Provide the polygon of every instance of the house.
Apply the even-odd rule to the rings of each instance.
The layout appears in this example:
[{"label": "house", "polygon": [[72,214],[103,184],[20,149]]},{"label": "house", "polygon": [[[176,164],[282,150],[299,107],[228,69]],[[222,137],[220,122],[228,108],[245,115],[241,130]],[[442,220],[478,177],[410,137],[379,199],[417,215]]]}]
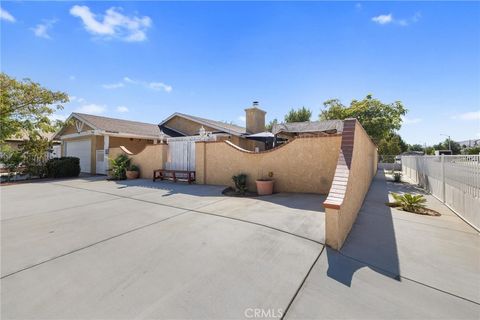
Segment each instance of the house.
[{"label": "house", "polygon": [[63,156],[74,156],[80,159],[81,172],[93,174],[106,174],[108,167],[108,158],[109,148],[123,146],[134,153],[141,151],[149,144],[154,144],[159,141],[161,132],[158,125],[140,122],[105,117],[79,113],[72,113],[66,121],[66,125],[54,136],[61,141]]},{"label": "house", "polygon": [[153,124],[105,117],[79,113],[74,113],[67,119],[66,124],[54,137],[62,141],[62,156],[74,156],[80,158],[81,172],[93,174],[106,174],[108,167],[108,160],[109,148],[117,148],[122,146],[134,154],[140,152],[149,144],[156,144],[162,140],[171,137],[198,136],[202,130],[216,135],[217,140],[228,140],[242,148],[252,151],[256,149],[264,150],[264,143],[248,139],[248,135],[264,131],[265,127],[265,116],[266,112],[258,108],[258,103],[254,103],[252,107],[245,109],[246,117],[246,128],[237,125],[180,113],[174,113],[159,124]]},{"label": "house", "polygon": [[259,151],[264,149],[264,143],[246,138],[249,135],[265,131],[265,116],[266,112],[262,110],[258,107],[258,102],[254,102],[252,106],[245,109],[246,127],[243,127],[230,123],[223,122],[180,113],[174,113],[159,124],[160,129],[167,135],[173,137],[191,136],[198,135],[201,129],[216,135],[218,139],[225,140],[229,140],[236,145],[247,150],[254,151],[257,147]]},{"label": "house", "polygon": [[340,133],[342,133],[344,124],[343,120],[326,120],[322,121],[314,121],[298,122],[286,123],[274,124],[272,128],[272,133],[278,138],[286,140],[293,139],[299,137],[325,136]]},{"label": "house", "polygon": [[[24,143],[30,139],[27,131],[23,131],[17,136],[13,136],[9,137],[5,140],[4,144],[15,150],[21,149]],[[52,142],[52,149],[48,152],[47,156],[48,158],[59,157],[61,153],[60,150],[60,140],[54,139],[55,133],[45,132],[41,132],[39,136]]]}]

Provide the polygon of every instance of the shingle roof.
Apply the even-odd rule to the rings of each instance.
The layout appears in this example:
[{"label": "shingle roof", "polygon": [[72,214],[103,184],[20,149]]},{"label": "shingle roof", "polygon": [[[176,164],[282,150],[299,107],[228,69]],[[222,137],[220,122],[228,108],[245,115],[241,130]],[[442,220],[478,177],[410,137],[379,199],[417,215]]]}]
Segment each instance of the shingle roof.
[{"label": "shingle roof", "polygon": [[84,120],[88,124],[93,125],[96,129],[103,130],[107,132],[116,133],[132,134],[133,135],[144,136],[159,137],[160,133],[160,130],[157,124],[152,124],[134,121],[119,119],[105,117],[80,113],[72,113],[72,116],[76,116],[78,118]]},{"label": "shingle roof", "polygon": [[275,135],[281,132],[300,133],[319,132],[332,131],[334,130],[339,133],[343,131],[343,120],[327,120],[323,121],[315,121],[286,123],[274,124],[272,131]]},{"label": "shingle roof", "polygon": [[240,136],[241,135],[246,134],[246,129],[243,127],[237,125],[224,122],[199,117],[185,114],[181,113],[175,113],[160,123],[162,125],[175,116],[178,116],[198,122],[207,126],[209,126],[225,132]]}]

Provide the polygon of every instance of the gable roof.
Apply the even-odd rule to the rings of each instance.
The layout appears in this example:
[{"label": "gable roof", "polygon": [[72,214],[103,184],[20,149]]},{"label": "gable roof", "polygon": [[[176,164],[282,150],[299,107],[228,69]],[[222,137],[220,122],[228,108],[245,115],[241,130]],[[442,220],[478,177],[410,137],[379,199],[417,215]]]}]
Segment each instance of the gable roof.
[{"label": "gable roof", "polygon": [[272,131],[275,135],[282,132],[299,133],[325,132],[328,131],[334,131],[337,133],[341,133],[343,130],[343,120],[326,120],[324,121],[314,121],[300,122],[286,123],[274,124]]},{"label": "gable roof", "polygon": [[[84,122],[95,130],[105,131],[103,133],[125,134],[127,135],[157,138],[160,136],[160,130],[157,124],[153,124],[140,122],[120,119],[112,118],[80,113],[72,113],[69,119],[74,118]],[[57,135],[58,135],[62,132],[60,131]]]},{"label": "gable roof", "polygon": [[[174,113],[159,124],[160,127],[176,116],[184,118],[198,123],[218,130],[224,132],[239,136],[243,135],[247,133],[245,128],[234,124],[231,124],[220,121],[213,120],[185,114],[181,113]],[[173,127],[169,129],[174,129]]]}]

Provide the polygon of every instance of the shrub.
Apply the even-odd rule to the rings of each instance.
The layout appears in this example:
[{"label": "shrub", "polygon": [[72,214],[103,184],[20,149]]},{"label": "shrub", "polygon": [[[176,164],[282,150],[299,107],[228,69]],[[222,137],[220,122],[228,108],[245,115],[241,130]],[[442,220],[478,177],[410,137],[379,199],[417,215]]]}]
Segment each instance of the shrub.
[{"label": "shrub", "polygon": [[415,213],[423,211],[425,208],[426,198],[422,195],[416,195],[407,193],[401,194],[392,193],[392,195],[395,201],[394,203],[395,205],[400,207],[404,210],[409,212],[413,212]]},{"label": "shrub", "polygon": [[393,173],[393,176],[394,182],[400,182],[401,180],[401,174],[400,172],[397,172]]},{"label": "shrub", "polygon": [[234,182],[236,191],[240,193],[241,194],[245,194],[247,191],[246,182],[247,184],[247,175],[242,173],[242,174],[237,175],[232,177],[232,179]]},{"label": "shrub", "polygon": [[113,179],[121,180],[125,180],[126,178],[126,171],[130,166],[130,161],[132,160],[125,155],[120,155],[115,158],[115,159],[111,160],[111,170]]},{"label": "shrub", "polygon": [[47,176],[52,178],[71,177],[77,177],[80,172],[80,159],[76,157],[63,157],[59,158],[55,158],[51,159],[46,162],[46,166]]},{"label": "shrub", "polygon": [[132,164],[128,167],[128,171],[137,171],[137,172],[139,171],[139,167],[137,166],[138,165]]}]

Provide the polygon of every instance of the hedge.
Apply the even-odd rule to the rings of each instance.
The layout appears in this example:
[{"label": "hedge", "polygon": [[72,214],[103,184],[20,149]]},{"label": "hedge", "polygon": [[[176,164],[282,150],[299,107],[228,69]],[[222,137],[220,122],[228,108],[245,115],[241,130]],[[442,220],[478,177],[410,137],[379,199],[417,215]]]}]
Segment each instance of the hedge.
[{"label": "hedge", "polygon": [[80,159],[76,157],[62,157],[60,158],[55,158],[48,160],[46,164],[47,176],[52,178],[71,177],[77,177],[80,172]]}]

